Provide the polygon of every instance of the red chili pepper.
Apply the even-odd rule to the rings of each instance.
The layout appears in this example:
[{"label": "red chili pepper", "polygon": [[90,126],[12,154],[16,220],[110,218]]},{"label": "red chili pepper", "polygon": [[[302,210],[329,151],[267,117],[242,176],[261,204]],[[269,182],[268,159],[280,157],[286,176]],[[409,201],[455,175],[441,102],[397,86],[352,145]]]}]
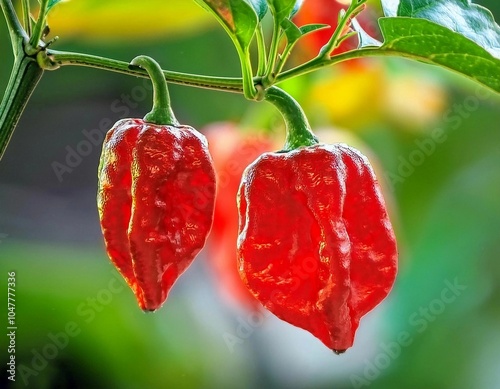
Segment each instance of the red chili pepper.
[{"label": "red chili pepper", "polygon": [[247,287],[262,304],[281,319],[309,331],[335,352],[340,353],[352,346],[359,320],[386,297],[393,285],[397,270],[397,250],[395,238],[378,182],[366,157],[358,151],[343,144],[326,145],[318,144],[300,107],[288,94],[274,87],[267,90],[265,99],[279,108],[287,124],[287,140],[283,151],[263,154],[245,170],[238,194],[239,217],[238,258],[240,274]]},{"label": "red chili pepper", "polygon": [[235,123],[213,123],[202,130],[209,142],[209,149],[213,157],[217,178],[217,194],[215,206],[213,227],[209,236],[208,249],[208,259],[217,279],[217,284],[223,296],[228,300],[244,306],[252,310],[261,307],[260,303],[253,297],[241,280],[237,269],[236,250],[236,243],[238,235],[238,212],[236,204],[236,198],[242,174],[245,168],[262,153],[273,149],[273,143],[270,137],[263,135],[247,134],[238,129]]},{"label": "red chili pepper", "polygon": [[[157,90],[162,87],[160,79],[165,80],[158,65],[157,80],[161,85],[155,87],[155,105],[152,112],[143,119],[125,119],[118,122],[108,133],[104,142],[99,171],[98,208],[108,255],[133,290],[141,309],[151,311],[158,309],[164,302],[171,287],[182,272],[186,269],[203,246],[212,224],[215,196],[215,175],[205,137],[190,127],[178,124],[168,104],[168,94]],[[147,63],[135,59],[132,63],[146,67]],[[168,121],[171,125],[157,124]],[[162,98],[157,98],[157,94],[163,93]]]}]

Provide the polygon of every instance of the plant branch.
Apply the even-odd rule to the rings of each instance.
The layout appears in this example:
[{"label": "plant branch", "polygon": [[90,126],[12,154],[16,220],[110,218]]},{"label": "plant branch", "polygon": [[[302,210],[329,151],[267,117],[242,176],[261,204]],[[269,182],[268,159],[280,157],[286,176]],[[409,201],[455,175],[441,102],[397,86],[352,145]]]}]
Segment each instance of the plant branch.
[{"label": "plant branch", "polygon": [[257,76],[260,77],[264,75],[266,70],[267,64],[267,55],[265,41],[263,28],[260,22],[256,32],[256,38],[258,50],[258,65]]},{"label": "plant branch", "polygon": [[3,155],[20,117],[31,95],[42,75],[43,71],[33,58],[18,54],[16,58],[9,82],[0,106],[0,160]]},{"label": "plant branch", "polygon": [[367,0],[352,0],[351,3],[345,13],[340,15],[338,24],[332,36],[325,46],[322,47],[320,51],[319,56],[325,58],[329,58],[334,50],[339,46],[345,33],[345,30],[350,22],[350,20],[361,12],[364,8],[365,4]]},{"label": "plant branch", "polygon": [[[137,69],[130,69],[127,62],[86,54],[51,50],[47,50],[47,56],[53,67],[73,65],[76,66],[83,66],[112,71],[141,77],[148,78],[148,74],[145,70]],[[243,83],[241,78],[233,78],[197,75],[168,71],[163,71],[167,81],[172,83],[208,89],[218,90],[236,93],[243,93]]]},{"label": "plant branch", "polygon": [[16,13],[10,0],[0,0],[0,5],[4,14],[9,32],[14,53],[16,55],[19,40],[23,40],[27,41],[28,37],[26,33],[22,27]]},{"label": "plant branch", "polygon": [[48,0],[40,0],[40,7],[38,17],[36,23],[34,27],[33,32],[29,39],[29,45],[31,49],[34,52],[38,51],[39,42],[42,38],[43,31],[45,27],[46,21],[48,4]]},{"label": "plant branch", "polygon": [[291,44],[287,44],[281,55],[279,60],[277,64],[276,63],[276,68],[275,72],[278,76],[281,73],[292,51],[295,46],[295,43]]},{"label": "plant branch", "polygon": [[278,54],[280,38],[280,28],[279,24],[274,21],[273,33],[269,53],[269,57],[267,63],[267,67],[264,78],[264,82],[267,84],[272,85],[275,79],[276,75],[274,72],[277,58]]},{"label": "plant branch", "polygon": [[367,57],[386,56],[395,56],[408,58],[424,62],[429,62],[428,59],[419,57],[406,53],[397,51],[383,50],[379,48],[365,48],[361,49],[358,49],[346,52],[326,59],[319,56],[305,63],[282,73],[277,77],[276,84],[277,84],[289,79],[309,73],[318,69],[354,59]]},{"label": "plant branch", "polygon": [[22,0],[22,4],[23,18],[24,28],[27,33],[28,36],[30,36],[32,31],[31,32],[30,6],[29,0]]},{"label": "plant branch", "polygon": [[242,49],[237,45],[238,53],[240,59],[243,81],[243,90],[245,98],[250,100],[254,100],[258,93],[255,87],[253,77],[251,61],[250,56],[250,52],[248,48]]}]

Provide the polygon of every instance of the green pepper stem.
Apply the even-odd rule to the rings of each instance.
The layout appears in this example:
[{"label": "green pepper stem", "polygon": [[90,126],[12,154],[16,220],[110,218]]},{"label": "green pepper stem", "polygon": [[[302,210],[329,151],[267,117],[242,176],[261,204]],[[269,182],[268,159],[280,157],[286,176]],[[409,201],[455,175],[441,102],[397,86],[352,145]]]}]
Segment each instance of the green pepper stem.
[{"label": "green pepper stem", "polygon": [[[68,66],[68,65],[89,67],[121,73],[141,77],[147,77],[147,72],[139,68],[130,69],[129,64],[126,62],[94,55],[72,52],[58,51],[47,49],[47,57],[51,62],[51,67]],[[243,93],[242,79],[225,77],[206,76],[168,71],[163,71],[167,81],[171,83],[208,89],[237,93]]]},{"label": "green pepper stem", "polygon": [[11,40],[14,51],[15,53],[19,41],[27,41],[28,37],[26,33],[22,27],[20,23],[11,1],[7,0],[0,0],[0,6],[4,14]]},{"label": "green pepper stem", "polygon": [[26,56],[22,57],[20,53],[16,58],[8,85],[0,106],[0,159],[1,159],[13,133],[20,117],[31,95],[42,75],[43,71],[38,65],[35,59]]},{"label": "green pepper stem", "polygon": [[274,72],[278,54],[280,39],[280,27],[274,19],[274,24],[273,31],[272,40],[270,45],[269,56],[267,63],[267,67],[264,78],[266,84],[271,85],[273,84],[277,75]]},{"label": "green pepper stem", "polygon": [[256,32],[257,49],[258,55],[258,65],[257,76],[260,77],[264,75],[266,70],[267,64],[267,57],[265,40],[263,28],[260,22]]},{"label": "green pepper stem", "polygon": [[250,52],[248,48],[243,49],[238,46],[236,46],[239,58],[240,58],[242,74],[242,76],[244,97],[250,100],[254,100],[257,95],[257,91],[255,87],[253,79],[252,66],[250,58]]},{"label": "green pepper stem", "polygon": [[274,105],[280,112],[284,119],[286,127],[286,139],[283,151],[290,151],[303,146],[309,146],[319,143],[316,137],[312,132],[306,116],[301,107],[295,99],[283,90],[275,86],[272,86],[266,90],[264,99]]},{"label": "green pepper stem", "polygon": [[345,34],[344,30],[348,25],[353,17],[360,13],[364,8],[367,0],[360,0],[356,1],[352,1],[347,9],[344,14],[340,14],[339,22],[333,34],[325,46],[322,47],[318,56],[328,59],[331,55],[334,50],[340,45],[343,34]]},{"label": "green pepper stem", "polygon": [[27,52],[31,55],[35,53],[39,50],[39,43],[42,38],[44,28],[45,28],[49,4],[49,0],[40,0],[40,7],[38,17],[33,29],[32,34],[29,39],[29,47],[27,47]]},{"label": "green pepper stem", "polygon": [[24,28],[26,31],[28,36],[30,36],[32,31],[31,28],[31,21],[30,17],[31,17],[30,5],[29,0],[22,0],[22,12],[23,18]]},{"label": "green pepper stem", "polygon": [[170,97],[166,80],[161,67],[155,60],[146,56],[142,55],[133,59],[129,65],[141,67],[147,71],[153,85],[153,107],[151,111],[143,117],[145,122],[160,125],[167,125],[178,126],[179,124],[171,108]]}]

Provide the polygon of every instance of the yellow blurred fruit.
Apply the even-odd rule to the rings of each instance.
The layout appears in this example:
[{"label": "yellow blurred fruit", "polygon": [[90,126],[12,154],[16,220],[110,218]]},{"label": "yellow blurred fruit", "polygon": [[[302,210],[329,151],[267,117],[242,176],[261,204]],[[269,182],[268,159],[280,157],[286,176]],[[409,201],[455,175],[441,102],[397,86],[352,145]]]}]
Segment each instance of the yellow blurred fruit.
[{"label": "yellow blurred fruit", "polygon": [[441,84],[434,80],[421,75],[409,74],[404,74],[391,77],[385,89],[385,105],[384,103],[385,116],[396,125],[409,129],[418,130],[427,130],[443,113],[448,104],[448,97],[445,89]]},{"label": "yellow blurred fruit", "polygon": [[386,80],[385,68],[377,62],[362,62],[357,66],[338,66],[335,72],[324,72],[321,78],[312,86],[307,103],[308,110],[312,113],[324,118],[338,126],[353,129],[366,126],[379,118]]}]

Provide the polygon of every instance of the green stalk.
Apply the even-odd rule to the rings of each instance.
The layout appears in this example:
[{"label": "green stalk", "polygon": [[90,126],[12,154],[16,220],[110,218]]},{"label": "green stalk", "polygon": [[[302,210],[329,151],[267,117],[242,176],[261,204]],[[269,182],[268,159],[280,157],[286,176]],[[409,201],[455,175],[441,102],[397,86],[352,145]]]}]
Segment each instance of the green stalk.
[{"label": "green stalk", "polygon": [[242,73],[243,83],[243,90],[245,98],[250,100],[254,100],[258,93],[255,87],[253,79],[253,75],[251,61],[249,48],[244,49],[237,46],[237,50],[240,60]]},{"label": "green stalk", "polygon": [[30,11],[30,7],[29,0],[22,0],[22,4],[23,18],[24,28],[26,31],[28,36],[32,35],[31,34],[31,26]]},{"label": "green stalk", "polygon": [[[47,50],[47,56],[53,66],[83,66],[112,71],[125,74],[147,78],[148,74],[145,70],[129,68],[129,63],[122,61],[91,55],[81,53]],[[243,86],[241,78],[218,77],[197,75],[168,71],[162,71],[167,81],[172,83],[208,89],[219,90],[237,93],[243,93]]]},{"label": "green stalk", "polygon": [[17,56],[14,64],[9,82],[0,106],[0,159],[1,159],[9,142],[20,117],[33,91],[41,78],[43,71],[39,66],[35,59],[25,56],[23,57]]},{"label": "green stalk", "polygon": [[297,77],[325,67],[333,65],[337,63],[344,62],[353,59],[367,57],[397,56],[409,58],[425,62],[425,58],[421,58],[407,53],[395,51],[383,50],[376,48],[364,48],[350,51],[334,56],[328,59],[325,59],[319,56],[301,65],[283,72],[276,78],[276,83],[280,83],[289,79]]},{"label": "green stalk", "polygon": [[40,0],[40,8],[37,20],[33,30],[32,34],[29,39],[29,46],[26,51],[31,55],[35,53],[39,50],[39,43],[42,38],[43,31],[45,27],[46,23],[48,3],[48,0]]},{"label": "green stalk", "polygon": [[295,44],[287,44],[282,54],[281,55],[280,59],[276,65],[276,67],[275,74],[279,75],[282,72],[283,68],[287,61],[292,51],[295,46]]},{"label": "green stalk", "polygon": [[4,14],[10,35],[12,45],[14,52],[17,50],[19,43],[24,40],[28,41],[28,37],[22,27],[17,16],[12,4],[11,0],[0,0],[0,5]]},{"label": "green stalk", "polygon": [[322,47],[319,56],[323,58],[329,58],[334,50],[340,45],[342,39],[342,35],[343,31],[346,27],[350,20],[358,14],[363,8],[367,0],[363,0],[358,3],[354,1],[352,1],[345,13],[340,19],[338,24],[332,36],[326,45]]},{"label": "green stalk", "polygon": [[28,41],[28,37],[21,24],[10,0],[0,0],[0,5],[5,17],[11,40],[14,56],[14,62],[9,81],[0,105],[0,159],[1,159],[11,138],[20,117],[32,93],[39,81],[43,73],[35,58],[28,57],[24,51],[24,46]]},{"label": "green stalk", "polygon": [[281,113],[285,122],[286,128],[286,139],[283,151],[290,151],[305,146],[310,146],[318,143],[318,140],[312,132],[309,123],[305,114],[301,107],[296,100],[283,90],[275,86],[272,86],[266,90],[264,99],[274,105]]},{"label": "green stalk", "polygon": [[279,23],[278,25],[274,19],[273,35],[270,46],[269,55],[266,72],[263,80],[265,84],[265,86],[273,84],[275,80],[276,74],[274,73],[275,67],[276,62],[278,54],[280,38],[280,28]]},{"label": "green stalk", "polygon": [[134,66],[138,66],[146,70],[153,84],[153,108],[144,118],[144,122],[160,125],[167,125],[178,126],[179,124],[171,108],[170,99],[167,83],[160,66],[155,60],[149,57],[143,55],[135,58],[131,61],[130,65]]},{"label": "green stalk", "polygon": [[260,77],[264,75],[266,70],[267,64],[267,57],[265,40],[263,28],[260,22],[256,32],[256,38],[258,50],[258,65],[257,76]]}]

